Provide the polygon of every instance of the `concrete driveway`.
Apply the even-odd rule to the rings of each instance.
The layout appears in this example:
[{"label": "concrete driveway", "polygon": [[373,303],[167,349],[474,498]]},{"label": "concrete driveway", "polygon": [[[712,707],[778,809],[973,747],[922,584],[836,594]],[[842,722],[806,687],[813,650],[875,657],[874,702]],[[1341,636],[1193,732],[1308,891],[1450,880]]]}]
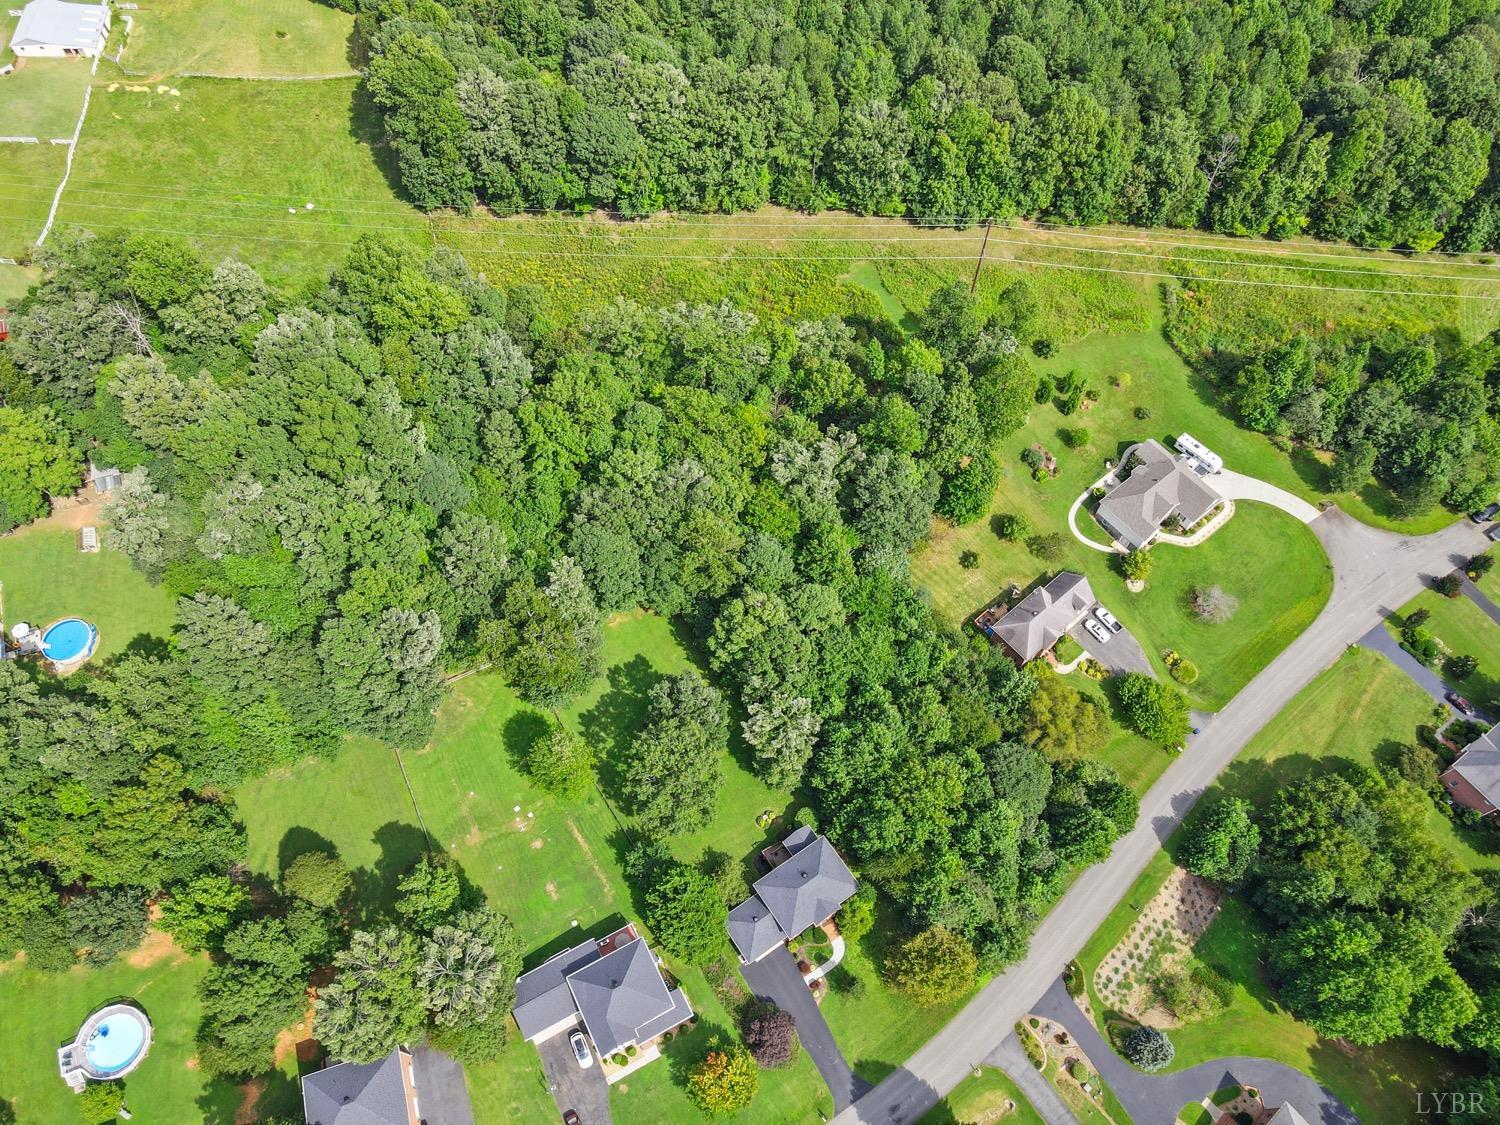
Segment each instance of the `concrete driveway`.
[{"label": "concrete driveway", "polygon": [[611,1119],[607,1084],[597,1058],[592,1066],[586,1069],[579,1067],[569,1043],[569,1032],[564,1032],[536,1044],[549,1090],[555,1098],[560,1118],[564,1111],[571,1109],[578,1113],[582,1125],[609,1124]]},{"label": "concrete driveway", "polygon": [[794,1017],[800,1041],[822,1076],[833,1097],[835,1112],[844,1110],[871,1088],[870,1084],[854,1075],[836,1042],[793,958],[785,947],[779,947],[759,961],[741,967],[742,975],[757,998],[771,1001]]},{"label": "concrete driveway", "polygon": [[1059,977],[1032,1010],[1061,1024],[1090,1060],[1135,1122],[1170,1123],[1183,1106],[1231,1085],[1249,1085],[1258,1089],[1266,1106],[1274,1107],[1291,1102],[1307,1121],[1323,1125],[1357,1125],[1359,1119],[1334,1093],[1294,1068],[1266,1059],[1236,1056],[1213,1060],[1176,1072],[1155,1075],[1143,1073],[1118,1056],[1088,1018],[1078,1009]]},{"label": "concrete driveway", "polygon": [[1319,508],[1284,489],[1257,478],[1238,473],[1228,469],[1224,469],[1208,478],[1209,484],[1222,496],[1230,500],[1251,500],[1277,507],[1305,524],[1311,524],[1320,514]]},{"label": "concrete driveway", "polygon": [[[1102,664],[1113,674],[1141,673],[1155,677],[1155,673],[1148,657],[1140,644],[1127,629],[1109,635],[1108,642],[1100,642],[1084,628],[1085,624],[1081,621],[1067,633],[1091,656]],[[1092,611],[1085,620],[1093,620]]]}]

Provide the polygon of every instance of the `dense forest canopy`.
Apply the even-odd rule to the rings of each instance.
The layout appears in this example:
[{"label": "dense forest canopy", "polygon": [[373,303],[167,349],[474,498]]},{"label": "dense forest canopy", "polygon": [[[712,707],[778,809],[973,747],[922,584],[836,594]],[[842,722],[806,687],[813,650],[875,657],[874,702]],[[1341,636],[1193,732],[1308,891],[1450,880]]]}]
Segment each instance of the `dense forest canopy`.
[{"label": "dense forest canopy", "polygon": [[581,3],[576,0],[330,0],[358,13],[356,38],[369,61],[368,85],[397,153],[403,187],[420,206],[469,208],[478,198],[494,210],[597,206],[635,215],[660,210],[736,211],[767,203],[941,219],[1031,216],[1084,224],[1119,221],[1281,237],[1302,233],[1386,246],[1471,250],[1500,247],[1500,180],[1489,174],[1500,106],[1500,28],[1493,0],[1270,0],[1264,3],[1048,0],[868,0],[750,3]]},{"label": "dense forest canopy", "polygon": [[[0,407],[45,433],[58,459],[119,464],[125,477],[108,510],[110,542],[179,599],[171,644],[140,647],[61,682],[28,661],[0,662],[0,954],[24,947],[37,965],[64,968],[93,944],[77,912],[107,905],[125,935],[142,932],[147,900],[168,902],[171,932],[216,953],[200,1049],[215,1074],[248,1074],[263,1065],[308,972],[333,960],[338,983],[320,991],[319,1034],[347,1058],[375,1057],[423,1026],[498,1050],[505,990],[455,1014],[420,974],[478,940],[498,982],[515,977],[510,930],[442,865],[413,871],[391,916],[347,934],[337,877],[320,862],[282,873],[282,895],[249,900],[234,881],[246,849],[232,799],[239,782],[314,753],[334,753],[346,731],[413,746],[429,737],[447,669],[492,662],[522,697],[543,708],[567,704],[598,677],[604,615],[636,606],[676,617],[699,637],[706,665],[656,685],[643,726],[619,749],[546,739],[526,767],[551,792],[591,793],[590,756],[615,752],[608,792],[650,844],[703,828],[714,814],[731,722],[741,726],[759,775],[815,803],[820,822],[913,931],[937,926],[992,964],[1019,954],[1037,916],[1076,865],[1098,861],[1135,818],[1136,798],[1103,764],[1047,755],[1023,739],[1037,677],[942,624],[908,578],[907,557],[937,511],[967,521],[986,511],[999,474],[991,443],[1025,420],[1037,382],[1016,340],[1035,304],[1019,286],[984,320],[961,285],[939,292],[913,334],[885,321],[768,321],[728,303],[648,309],[620,300],[566,325],[549,320],[534,289],[495,289],[447,250],[425,259],[379,238],[362,238],[327,284],[286,301],[237,261],[210,265],[173,239],[118,234],[62,237],[40,255],[46,279],[20,307],[0,363]],[[649,848],[637,861],[647,922],[681,956],[723,946],[725,898]],[[711,906],[703,933],[671,936],[686,899]],[[322,919],[292,956],[265,959],[306,916]],[[1066,686],[1049,691],[1048,710],[1097,706]],[[29,500],[35,466],[0,467]],[[373,1030],[354,1011],[389,1012]]]}]

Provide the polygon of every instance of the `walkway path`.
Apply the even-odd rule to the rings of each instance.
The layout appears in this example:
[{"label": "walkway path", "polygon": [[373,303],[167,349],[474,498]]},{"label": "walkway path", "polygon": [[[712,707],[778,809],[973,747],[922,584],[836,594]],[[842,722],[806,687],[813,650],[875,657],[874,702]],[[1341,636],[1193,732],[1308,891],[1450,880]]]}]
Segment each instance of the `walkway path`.
[{"label": "walkway path", "polygon": [[1224,469],[1208,479],[1208,483],[1222,496],[1231,500],[1255,500],[1277,507],[1306,524],[1312,523],[1321,514],[1318,508],[1290,492],[1257,478],[1238,473],[1228,469]]},{"label": "walkway path", "polygon": [[1500,606],[1483,593],[1470,579],[1460,571],[1463,593],[1473,602],[1488,615],[1493,622],[1500,625]]},{"label": "walkway path", "polygon": [[1113,544],[1106,546],[1084,534],[1077,526],[1077,515],[1095,487],[1111,487],[1115,482],[1112,470],[1094,482],[1078,496],[1070,507],[1067,517],[1068,528],[1077,540],[1087,546],[1103,553],[1121,553],[1121,549]]},{"label": "walkway path", "polygon": [[1307,1121],[1328,1125],[1356,1125],[1357,1117],[1331,1090],[1318,1084],[1293,1067],[1267,1059],[1239,1056],[1218,1059],[1172,1073],[1152,1075],[1143,1073],[1122,1059],[1072,1000],[1059,977],[1032,1010],[1064,1026],[1133,1119],[1142,1125],[1171,1125],[1181,1107],[1233,1085],[1255,1086],[1268,1108],[1291,1102]]},{"label": "walkway path", "polygon": [[1184,754],[1175,759],[1142,800],[1136,828],[1117,841],[1108,860],[1083,871],[1033,935],[1027,956],[994,979],[935,1036],[851,1109],[839,1115],[839,1125],[902,1125],[913,1122],[956,1086],[978,1062],[988,1056],[1051,985],[1128,890],[1168,836],[1206,790],[1250,740],[1318,674],[1387,615],[1419,593],[1433,576],[1445,573],[1485,547],[1483,532],[1464,520],[1430,536],[1411,538],[1369,527],[1333,508],[1311,521],[1335,571],[1334,589],[1321,615],[1224,708]]},{"label": "walkway path", "polygon": [[784,947],[779,947],[761,960],[741,966],[741,973],[755,995],[762,999],[769,1000],[792,1015],[795,1020],[799,1039],[819,1071],[833,1096],[835,1112],[843,1111],[872,1088],[869,1083],[853,1074],[789,951]]},{"label": "walkway path", "polygon": [[1008,1075],[1047,1125],[1078,1125],[1077,1119],[1056,1088],[1032,1063],[1013,1031],[996,1048],[985,1061]]}]

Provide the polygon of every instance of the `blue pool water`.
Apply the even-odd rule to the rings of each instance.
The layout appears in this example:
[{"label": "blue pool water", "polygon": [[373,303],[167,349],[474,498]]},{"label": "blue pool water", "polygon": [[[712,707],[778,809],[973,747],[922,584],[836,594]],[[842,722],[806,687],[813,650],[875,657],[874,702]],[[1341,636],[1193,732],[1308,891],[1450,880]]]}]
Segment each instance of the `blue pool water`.
[{"label": "blue pool water", "polygon": [[140,1052],[145,1038],[145,1027],[140,1017],[123,1013],[107,1017],[91,1035],[86,1047],[88,1062],[101,1073],[113,1073],[124,1068],[134,1061]]},{"label": "blue pool water", "polygon": [[51,625],[43,635],[42,642],[43,650],[48,659],[61,663],[66,663],[88,653],[94,638],[94,630],[89,624],[78,618],[68,618]]}]

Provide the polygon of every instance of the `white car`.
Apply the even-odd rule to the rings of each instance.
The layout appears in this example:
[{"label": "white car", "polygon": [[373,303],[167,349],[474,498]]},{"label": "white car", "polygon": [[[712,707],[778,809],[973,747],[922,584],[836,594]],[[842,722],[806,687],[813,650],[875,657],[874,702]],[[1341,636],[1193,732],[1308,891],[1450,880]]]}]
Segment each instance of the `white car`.
[{"label": "white car", "polygon": [[587,1040],[581,1031],[575,1030],[570,1034],[569,1041],[580,1068],[587,1069],[593,1065],[593,1058]]},{"label": "white car", "polygon": [[1107,609],[1100,605],[1094,609],[1094,616],[1113,633],[1117,633],[1123,630],[1123,626]]},{"label": "white car", "polygon": [[1107,643],[1110,638],[1109,632],[1100,624],[1096,620],[1088,619],[1084,621],[1084,626],[1091,636],[1102,644]]}]

